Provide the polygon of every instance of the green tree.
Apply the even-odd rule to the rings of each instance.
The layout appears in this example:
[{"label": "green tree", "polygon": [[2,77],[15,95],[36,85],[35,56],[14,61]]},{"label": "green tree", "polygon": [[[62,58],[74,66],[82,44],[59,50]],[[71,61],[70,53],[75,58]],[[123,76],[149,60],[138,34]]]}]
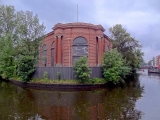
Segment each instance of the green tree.
[{"label": "green tree", "polygon": [[135,53],[138,58],[138,65],[141,65],[139,64],[144,63],[144,58],[143,60],[144,53],[140,50],[142,49],[137,49],[136,48]]},{"label": "green tree", "polygon": [[116,84],[123,81],[126,76],[129,75],[131,70],[130,67],[125,65],[125,61],[122,56],[121,53],[118,52],[117,49],[114,49],[109,51],[105,53],[104,54],[102,64],[104,79],[105,77],[106,81],[111,83]]},{"label": "green tree", "polygon": [[5,36],[10,32],[12,36],[13,35],[16,33],[17,27],[17,22],[16,18],[17,19],[16,17],[15,10],[13,6],[10,6],[0,5],[0,37]]},{"label": "green tree", "polygon": [[84,83],[87,79],[88,81],[90,77],[90,70],[87,64],[88,62],[87,61],[87,57],[83,56],[85,57],[82,57],[77,60],[76,61],[74,65],[75,74],[77,79],[78,79],[80,83]]},{"label": "green tree", "polygon": [[35,59],[31,56],[22,56],[19,61],[18,64],[18,76],[21,78],[22,82],[29,82],[27,81],[31,80],[32,74],[33,73],[35,69],[34,70]]},{"label": "green tree", "polygon": [[18,22],[18,28],[17,33],[18,33],[16,37],[17,38],[16,43],[18,43],[15,48],[17,52],[17,54],[24,55],[31,55],[35,57],[38,55],[39,45],[40,47],[41,41],[44,37],[45,33],[45,29],[44,25],[39,23],[38,15],[36,15],[34,16],[32,12],[28,11],[26,12],[20,11],[16,13],[18,18],[17,20]]},{"label": "green tree", "polygon": [[0,37],[0,49],[1,47],[0,52],[0,73],[3,78],[7,78],[12,77],[14,76],[16,72],[15,71],[16,67],[15,62],[15,57],[14,59],[15,53],[15,52],[11,38],[11,34],[8,34],[4,37]]},{"label": "green tree", "polygon": [[[33,13],[29,11],[25,12],[21,11],[15,11],[14,7],[12,6],[8,6],[0,5],[0,41],[4,44],[8,42],[9,39],[10,44],[9,44],[12,50],[9,52],[8,56],[2,51],[4,50],[0,50],[1,54],[0,58],[2,61],[0,62],[0,66],[8,66],[9,64],[10,63],[6,62],[6,59],[10,59],[11,55],[12,57],[12,63],[16,64],[12,66],[15,66],[20,65],[22,61],[18,59],[25,58],[26,58],[26,61],[29,59],[24,56],[31,56],[29,57],[36,59],[33,61],[35,64],[35,60],[39,59],[38,58],[39,47],[41,43],[41,41],[44,37],[45,33],[45,29],[44,25],[39,23],[39,20],[37,15],[33,15]],[[31,70],[31,72],[34,67],[34,63],[31,69]],[[2,56],[4,56],[6,57],[4,60]],[[7,52],[7,48],[4,47],[4,48]],[[27,66],[30,66],[28,62],[25,63],[29,65]],[[9,33],[10,37],[8,39],[8,35]],[[28,71],[27,71],[25,72],[30,72]]]},{"label": "green tree", "polygon": [[33,15],[33,13],[29,11],[24,12],[22,11],[15,11],[14,6],[8,6],[0,5],[0,37],[5,36],[9,33],[11,33],[12,41],[15,47],[17,54],[37,54],[37,51],[40,44],[40,42],[44,37],[45,33],[45,29],[44,25],[39,23],[38,15]]},{"label": "green tree", "polygon": [[113,44],[113,48],[117,48],[118,52],[120,52],[122,55],[125,60],[126,58],[126,64],[130,66],[133,69],[138,66],[139,62],[139,57],[135,52],[137,49],[139,50],[141,50],[137,48],[140,48],[141,46],[135,38],[131,37],[131,36],[124,28],[123,29],[121,24],[116,24],[116,25],[110,28],[109,29],[110,34],[110,38]]}]

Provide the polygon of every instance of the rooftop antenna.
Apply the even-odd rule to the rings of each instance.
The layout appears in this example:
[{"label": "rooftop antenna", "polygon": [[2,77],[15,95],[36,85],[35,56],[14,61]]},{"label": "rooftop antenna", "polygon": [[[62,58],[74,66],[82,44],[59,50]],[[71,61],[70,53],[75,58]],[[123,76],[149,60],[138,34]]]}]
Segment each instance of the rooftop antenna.
[{"label": "rooftop antenna", "polygon": [[78,21],[78,3],[77,5],[77,23]]}]

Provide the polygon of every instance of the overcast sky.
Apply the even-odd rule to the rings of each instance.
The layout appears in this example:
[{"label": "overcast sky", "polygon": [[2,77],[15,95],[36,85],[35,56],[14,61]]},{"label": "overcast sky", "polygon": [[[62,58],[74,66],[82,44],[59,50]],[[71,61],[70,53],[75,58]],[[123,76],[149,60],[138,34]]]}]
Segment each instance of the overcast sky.
[{"label": "overcast sky", "polygon": [[53,26],[57,23],[62,23],[77,22],[77,3],[78,5],[78,21],[80,22],[91,23],[96,25],[100,24],[106,29],[105,33],[109,36],[108,32],[108,28],[116,24],[120,24],[130,33],[132,37],[139,41],[142,46],[142,51],[145,53],[144,58],[147,63],[150,60],[155,56],[160,55],[160,0],[0,0],[0,4],[7,5],[13,5],[17,11],[21,10],[26,11],[31,11],[35,14],[38,14],[41,23],[42,21],[46,27],[46,32],[50,32]]}]

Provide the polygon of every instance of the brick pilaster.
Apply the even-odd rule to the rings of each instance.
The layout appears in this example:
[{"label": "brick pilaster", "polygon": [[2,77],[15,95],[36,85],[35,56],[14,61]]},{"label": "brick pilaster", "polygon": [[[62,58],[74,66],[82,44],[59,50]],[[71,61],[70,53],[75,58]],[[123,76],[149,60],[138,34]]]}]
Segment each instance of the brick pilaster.
[{"label": "brick pilaster", "polygon": [[57,40],[58,44],[58,47],[57,45],[58,49],[56,50],[58,50],[57,57],[58,58],[57,61],[57,65],[61,65],[62,63],[62,50],[61,39],[61,35],[56,36],[58,37],[58,42]]},{"label": "brick pilaster", "polygon": [[54,58],[55,64],[57,64],[58,52],[58,45],[57,36],[54,36],[55,45]]},{"label": "brick pilaster", "polygon": [[101,36],[97,36],[98,38],[98,65],[101,65],[101,61],[102,53],[102,37]]}]

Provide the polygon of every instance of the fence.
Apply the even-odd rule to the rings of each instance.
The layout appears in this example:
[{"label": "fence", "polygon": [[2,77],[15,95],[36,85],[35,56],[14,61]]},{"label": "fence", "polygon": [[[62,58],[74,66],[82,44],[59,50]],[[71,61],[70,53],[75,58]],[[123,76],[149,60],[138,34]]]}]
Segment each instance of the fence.
[{"label": "fence", "polygon": [[[44,72],[47,72],[48,74],[48,78],[51,79],[58,79],[57,76],[58,71],[61,75],[61,79],[67,79],[65,80],[71,79],[75,79],[75,75],[74,72],[73,67],[36,67],[36,70],[33,76],[35,78],[42,78],[44,74]],[[102,78],[102,68],[100,67],[90,67],[91,71],[91,78]]]}]

